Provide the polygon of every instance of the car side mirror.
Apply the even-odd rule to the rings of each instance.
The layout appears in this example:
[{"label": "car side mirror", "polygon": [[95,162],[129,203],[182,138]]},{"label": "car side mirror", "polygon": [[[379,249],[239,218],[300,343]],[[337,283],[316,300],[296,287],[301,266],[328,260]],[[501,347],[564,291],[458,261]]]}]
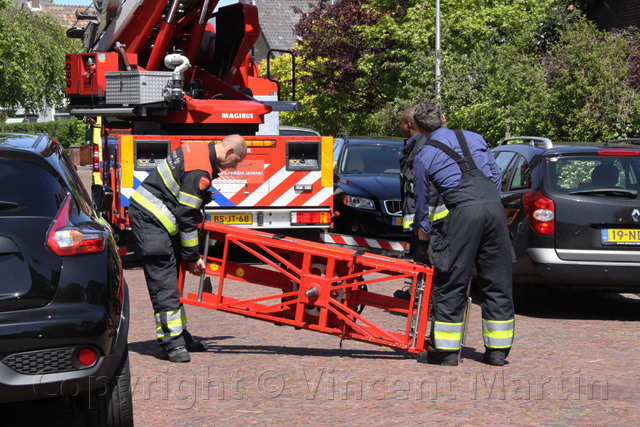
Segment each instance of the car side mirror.
[{"label": "car side mirror", "polygon": [[92,199],[94,203],[95,207],[98,212],[104,212],[110,210],[113,202],[114,196],[113,190],[109,187],[104,185],[94,184],[91,188]]}]

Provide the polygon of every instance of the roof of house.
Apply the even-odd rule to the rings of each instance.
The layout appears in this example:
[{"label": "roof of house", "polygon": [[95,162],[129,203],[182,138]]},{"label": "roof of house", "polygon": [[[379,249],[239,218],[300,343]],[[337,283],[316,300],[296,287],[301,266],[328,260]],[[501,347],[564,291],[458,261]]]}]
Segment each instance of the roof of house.
[{"label": "roof of house", "polygon": [[[294,12],[294,7],[305,13],[310,10],[310,4],[315,0],[254,0],[254,4],[258,7],[261,30],[269,48],[287,50],[292,49],[296,39],[294,28],[303,14]],[[87,6],[66,6],[53,4],[51,0],[39,0],[39,5],[42,11],[49,13],[65,28],[70,28],[76,23],[75,12],[86,10]],[[31,7],[33,2],[26,0],[12,0],[12,4],[18,6]],[[80,21],[80,27],[86,24]]]},{"label": "roof of house", "polygon": [[[54,18],[57,21],[65,28],[71,28],[76,22],[75,12],[78,11],[83,12],[88,6],[72,6],[52,5],[43,7],[43,11],[50,13]],[[83,28],[86,21],[84,22],[78,22]]]},{"label": "roof of house", "polygon": [[314,0],[255,0],[254,3],[258,8],[261,30],[270,48],[288,50],[292,48],[296,40],[293,27],[297,24],[302,15],[294,12],[294,7],[298,8],[303,12],[307,12],[311,9],[309,4]]},{"label": "roof of house", "polygon": [[[10,4],[19,7],[33,8],[35,2],[40,7],[37,9],[49,14],[66,29],[72,27],[76,23],[75,12],[78,11],[84,11],[88,6],[58,5],[53,4],[51,0],[38,0],[38,3],[31,0],[12,0]],[[85,23],[81,23],[82,27]]]}]

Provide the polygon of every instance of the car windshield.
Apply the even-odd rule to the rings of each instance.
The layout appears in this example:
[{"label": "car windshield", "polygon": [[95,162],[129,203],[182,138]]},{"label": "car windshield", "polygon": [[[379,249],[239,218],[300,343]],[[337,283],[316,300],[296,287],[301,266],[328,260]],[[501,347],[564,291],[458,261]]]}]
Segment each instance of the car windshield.
[{"label": "car windshield", "polygon": [[640,156],[623,156],[608,155],[606,156],[567,156],[551,157],[547,160],[548,164],[548,180],[551,190],[567,194],[610,195],[634,198],[640,190],[640,185],[638,179],[640,175]]},{"label": "car windshield", "polygon": [[346,145],[344,151],[338,173],[351,174],[397,174],[400,172],[399,165],[399,160],[402,155],[402,146],[398,145],[388,145],[377,144],[365,146],[363,145],[352,146]]}]

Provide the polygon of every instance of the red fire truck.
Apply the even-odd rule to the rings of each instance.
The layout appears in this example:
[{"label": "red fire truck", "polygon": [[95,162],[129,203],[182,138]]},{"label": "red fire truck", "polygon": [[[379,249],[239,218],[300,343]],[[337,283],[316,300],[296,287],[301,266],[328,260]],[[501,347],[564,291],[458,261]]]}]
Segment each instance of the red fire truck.
[{"label": "red fire truck", "polygon": [[212,183],[214,198],[204,210],[211,220],[245,227],[278,230],[290,235],[293,230],[327,230],[331,224],[333,183],[333,139],[329,137],[301,136],[256,136],[258,129],[267,114],[273,111],[297,111],[301,106],[295,101],[260,101],[278,94],[277,82],[260,75],[256,63],[251,60],[251,50],[260,33],[257,7],[240,3],[223,7],[214,13],[217,0],[104,0],[94,1],[95,13],[78,14],[78,19],[88,23],[84,27],[69,29],[68,36],[82,38],[86,52],[66,54],[66,81],[70,110],[73,115],[101,120],[94,146],[94,182],[111,187],[114,193],[113,207],[107,216],[114,228],[124,234],[128,228],[127,212],[130,195],[159,162],[180,145],[191,141],[218,142],[227,134],[237,133],[245,136],[248,147],[248,157],[234,170],[225,171]]}]

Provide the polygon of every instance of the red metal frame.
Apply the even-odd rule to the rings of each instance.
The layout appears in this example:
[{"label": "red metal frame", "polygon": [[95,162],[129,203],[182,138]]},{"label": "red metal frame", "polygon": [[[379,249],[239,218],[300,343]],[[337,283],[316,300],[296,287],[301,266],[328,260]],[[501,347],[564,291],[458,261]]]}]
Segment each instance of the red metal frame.
[{"label": "red metal frame", "polygon": [[[302,328],[364,342],[401,349],[413,353],[424,351],[428,346],[427,323],[429,315],[429,301],[433,272],[431,268],[407,261],[276,235],[207,221],[204,226],[207,233],[205,250],[206,270],[202,275],[196,292],[188,292],[186,281],[186,262],[182,266],[179,277],[180,295],[183,303],[236,314],[278,324]],[[389,331],[365,317],[367,306],[407,315],[405,332]],[[233,298],[225,295],[225,280],[255,284],[276,290],[264,296],[248,299]],[[375,292],[376,287],[399,279],[412,285],[412,302],[406,301]],[[242,264],[231,261],[228,256],[230,248],[239,248],[260,260],[262,264]],[[222,258],[207,255],[211,239],[224,243]],[[218,279],[217,285],[211,282],[212,277]]]}]

